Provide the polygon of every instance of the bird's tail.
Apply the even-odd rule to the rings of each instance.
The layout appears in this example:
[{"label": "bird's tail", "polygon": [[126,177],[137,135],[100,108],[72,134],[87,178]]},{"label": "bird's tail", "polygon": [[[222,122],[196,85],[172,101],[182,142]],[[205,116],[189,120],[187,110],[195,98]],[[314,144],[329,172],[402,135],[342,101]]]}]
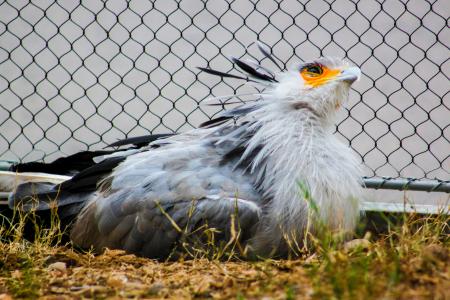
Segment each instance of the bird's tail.
[{"label": "bird's tail", "polygon": [[[79,210],[74,208],[82,205],[86,198],[86,193],[72,193],[61,189],[64,183],[71,180],[71,178],[64,178],[65,176],[61,176],[50,174],[39,174],[40,181],[36,180],[31,180],[17,184],[13,190],[9,192],[8,203],[9,209],[14,210],[19,210],[24,212],[37,211],[35,212],[44,211],[57,210],[60,217],[65,218],[73,216],[77,214]],[[27,176],[29,179],[29,174],[24,173],[22,174],[12,174],[18,176]]]},{"label": "bird's tail", "polygon": [[[114,168],[125,159],[131,150],[127,151],[118,151],[108,156],[102,157],[102,160],[87,167],[81,170],[72,177],[71,176],[57,175],[45,173],[23,173],[7,171],[0,172],[0,199],[0,215],[3,216],[3,228],[7,223],[14,226],[17,220],[17,216],[31,214],[36,217],[43,227],[49,226],[54,223],[54,218],[57,217],[61,228],[64,229],[71,224],[81,210],[95,192],[97,188],[97,184],[104,178],[109,175]],[[48,168],[48,164],[41,164],[44,169]],[[20,217],[18,221],[23,221]],[[28,239],[30,237],[25,234]]]},{"label": "bird's tail", "polygon": [[18,233],[27,239],[33,240],[37,237],[36,234],[41,234],[37,229],[43,229],[48,230],[56,225],[59,232],[63,232],[64,230],[74,219],[83,206],[87,198],[86,195],[71,195],[67,193],[60,193],[58,189],[61,184],[72,177],[41,173],[21,173],[2,171],[0,173],[0,222],[2,238],[10,238],[14,236]]},{"label": "bird's tail", "polygon": [[48,224],[52,217],[55,212],[62,223],[69,224],[74,219],[91,195],[95,192],[98,182],[104,177],[128,155],[134,151],[156,140],[168,137],[173,134],[156,134],[123,139],[107,146],[117,148],[112,150],[82,151],[66,157],[61,157],[50,163],[38,162],[17,163],[10,165],[8,171],[0,171],[0,225],[10,224],[14,223],[14,216],[32,213]]}]

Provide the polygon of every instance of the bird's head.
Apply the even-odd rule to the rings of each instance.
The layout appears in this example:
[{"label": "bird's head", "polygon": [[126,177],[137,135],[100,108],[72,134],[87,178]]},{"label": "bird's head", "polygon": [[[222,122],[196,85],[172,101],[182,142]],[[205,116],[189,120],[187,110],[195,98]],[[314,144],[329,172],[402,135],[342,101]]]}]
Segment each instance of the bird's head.
[{"label": "bird's head", "polygon": [[[261,84],[264,88],[263,93],[253,94],[245,94],[211,98],[207,101],[219,101],[219,105],[235,104],[237,102],[228,102],[229,99],[237,98],[244,102],[241,96],[259,96],[261,101],[255,104],[247,103],[237,108],[219,114],[217,118],[205,123],[201,126],[214,126],[225,123],[228,119],[236,119],[248,115],[253,118],[256,113],[256,119],[266,122],[264,120],[284,120],[291,123],[300,117],[304,120],[311,118],[319,121],[322,126],[328,127],[333,125],[338,111],[347,101],[351,84],[360,78],[361,73],[360,69],[339,58],[323,57],[310,62],[306,62],[284,71],[265,45],[257,43],[258,47],[264,55],[282,71],[276,73],[262,66],[258,62],[244,59],[230,58],[241,74],[237,75],[206,68],[198,68],[207,73],[225,78],[243,79],[249,82]],[[208,105],[218,105],[216,102]]]},{"label": "bird's head", "polygon": [[280,105],[285,109],[293,111],[302,110],[324,120],[329,120],[347,100],[351,84],[360,77],[362,71],[357,67],[351,66],[343,60],[335,58],[324,57],[314,61],[303,63],[298,66],[280,74],[278,83],[273,85],[272,93],[276,98],[280,100]]}]

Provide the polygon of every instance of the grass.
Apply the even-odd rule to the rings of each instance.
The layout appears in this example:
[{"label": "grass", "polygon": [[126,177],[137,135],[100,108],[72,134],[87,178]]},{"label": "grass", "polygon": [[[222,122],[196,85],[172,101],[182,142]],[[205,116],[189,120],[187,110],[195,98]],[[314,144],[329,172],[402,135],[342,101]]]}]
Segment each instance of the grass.
[{"label": "grass", "polygon": [[[49,299],[97,298],[101,299],[120,298],[199,298],[259,299],[265,297],[274,299],[446,299],[450,286],[450,275],[449,264],[450,258],[449,215],[428,216],[411,214],[399,216],[397,224],[382,216],[386,226],[382,233],[376,233],[373,227],[361,225],[354,240],[343,244],[335,241],[340,239],[326,231],[317,236],[309,236],[311,250],[303,252],[299,258],[288,260],[274,260],[244,261],[233,255],[223,256],[223,249],[217,249],[217,255],[197,255],[192,259],[182,259],[172,262],[163,262],[137,257],[118,250],[108,250],[99,255],[74,249],[70,244],[64,244],[57,219],[52,219],[50,227],[43,229],[33,216],[16,216],[18,222],[0,227],[0,297],[31,299],[41,297]],[[24,225],[27,218],[32,221],[31,231],[35,238],[31,243],[22,237],[27,229]],[[210,247],[208,251],[215,251]]]},{"label": "grass", "polygon": [[370,233],[365,233],[365,238],[348,243],[349,247],[337,248],[327,243],[319,248],[318,259],[310,264],[305,265],[312,280],[315,298],[321,299],[445,299],[450,287],[449,268],[449,217],[444,215],[431,217],[431,216],[404,215],[402,224],[389,228],[387,233],[372,237]]}]

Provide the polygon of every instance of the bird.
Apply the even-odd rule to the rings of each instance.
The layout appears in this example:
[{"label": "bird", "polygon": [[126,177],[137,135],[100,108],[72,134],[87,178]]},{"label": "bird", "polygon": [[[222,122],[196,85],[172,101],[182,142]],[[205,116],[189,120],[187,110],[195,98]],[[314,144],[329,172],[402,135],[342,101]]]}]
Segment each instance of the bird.
[{"label": "bird", "polygon": [[[208,99],[210,105],[235,105],[198,127],[183,133],[141,137],[136,145],[123,150],[102,152],[88,157],[92,162],[68,173],[74,176],[61,183],[21,183],[10,196],[8,202],[10,208],[16,210],[44,212],[56,207],[60,217],[70,219],[69,236],[75,246],[100,252],[105,248],[118,249],[144,257],[163,259],[187,250],[186,241],[205,241],[205,234],[213,235],[218,242],[225,244],[234,239],[245,255],[261,257],[287,257],[293,253],[292,240],[301,244],[308,231],[314,232],[325,226],[334,232],[352,233],[359,219],[359,204],[362,193],[362,164],[351,148],[333,134],[338,113],[348,100],[351,85],[362,76],[359,68],[340,58],[323,57],[307,62],[301,62],[287,69],[282,68],[266,45],[258,42],[257,46],[265,58],[280,70],[274,71],[254,60],[230,57],[236,71],[226,73],[207,67],[198,68],[207,74],[239,80],[261,87],[261,92],[251,94],[253,100],[242,100],[250,94],[224,96]],[[118,142],[115,146],[132,145],[133,141]]]}]

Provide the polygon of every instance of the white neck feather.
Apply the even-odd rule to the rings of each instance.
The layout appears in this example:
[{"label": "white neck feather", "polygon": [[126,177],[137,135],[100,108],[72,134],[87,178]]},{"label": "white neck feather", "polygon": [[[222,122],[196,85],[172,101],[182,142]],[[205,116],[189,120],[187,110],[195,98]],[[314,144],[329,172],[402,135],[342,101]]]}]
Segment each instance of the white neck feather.
[{"label": "white neck feather", "polygon": [[258,129],[248,143],[244,157],[249,154],[257,147],[264,145],[253,160],[252,171],[262,183],[261,189],[270,201],[267,208],[266,229],[278,227],[297,236],[302,236],[308,219],[308,202],[300,187],[302,184],[308,188],[311,200],[316,204],[321,220],[333,230],[353,231],[359,216],[359,208],[358,203],[361,193],[361,178],[360,163],[348,147],[339,141],[332,133],[329,125],[323,123],[309,111],[304,109],[294,110],[275,103],[268,105],[264,111],[257,111],[251,116],[253,120],[258,120],[253,126]]}]

